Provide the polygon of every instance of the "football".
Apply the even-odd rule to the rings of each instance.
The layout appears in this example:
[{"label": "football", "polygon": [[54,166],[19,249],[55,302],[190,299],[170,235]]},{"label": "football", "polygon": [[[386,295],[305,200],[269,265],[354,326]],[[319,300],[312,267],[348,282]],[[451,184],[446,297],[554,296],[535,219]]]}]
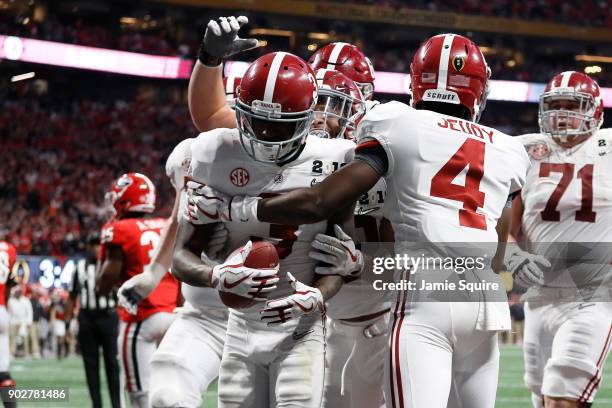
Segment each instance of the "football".
[{"label": "football", "polygon": [[[253,268],[272,268],[279,264],[279,258],[275,247],[269,241],[257,241],[252,243],[252,248],[244,263],[245,266]],[[256,301],[252,299],[227,292],[218,292],[223,303],[229,308],[240,309],[251,307]],[[230,257],[237,251],[243,248],[241,247],[232,253]]]}]

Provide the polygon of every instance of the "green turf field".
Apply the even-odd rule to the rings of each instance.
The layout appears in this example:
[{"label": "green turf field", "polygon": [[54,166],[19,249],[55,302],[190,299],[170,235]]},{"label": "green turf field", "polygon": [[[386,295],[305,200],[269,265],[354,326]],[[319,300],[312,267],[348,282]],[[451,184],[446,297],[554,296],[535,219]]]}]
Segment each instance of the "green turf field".
[{"label": "green turf field", "polygon": [[[22,403],[21,406],[40,407],[75,407],[84,408],[90,406],[88,393],[85,381],[81,358],[74,357],[60,362],[53,360],[13,360],[11,371],[19,387],[68,387],[70,396],[69,403]],[[501,348],[502,354],[498,395],[496,408],[526,408],[531,406],[529,394],[522,384],[523,368],[523,362],[521,348],[512,346],[505,346]],[[604,375],[594,408],[612,407],[612,363],[608,363],[604,371]],[[205,407],[216,407],[216,384],[206,393]],[[109,406],[105,387],[103,394],[105,406]]]}]

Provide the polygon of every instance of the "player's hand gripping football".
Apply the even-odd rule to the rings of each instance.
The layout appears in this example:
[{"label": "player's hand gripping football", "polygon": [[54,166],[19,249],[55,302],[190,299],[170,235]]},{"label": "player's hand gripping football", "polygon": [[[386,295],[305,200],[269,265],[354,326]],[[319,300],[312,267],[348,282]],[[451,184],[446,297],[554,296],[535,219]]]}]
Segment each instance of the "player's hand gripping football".
[{"label": "player's hand gripping football", "polygon": [[314,259],[329,264],[329,266],[316,266],[315,273],[323,275],[357,276],[362,273],[364,266],[364,258],[362,253],[356,247],[354,242],[338,225],[334,225],[335,237],[319,233],[310,245],[318,251],[310,251],[309,256]]},{"label": "player's hand gripping football", "polygon": [[547,259],[540,255],[533,254],[521,250],[518,246],[508,249],[505,258],[505,265],[512,274],[514,282],[519,285],[526,288],[538,284],[543,284],[543,277],[544,273],[542,268],[550,268],[551,264]]},{"label": "player's hand gripping football", "polygon": [[241,250],[236,252],[232,255],[223,263],[213,267],[212,274],[211,286],[221,291],[226,292],[260,301],[268,300],[266,294],[274,290],[279,279],[277,275],[279,269],[278,265],[273,268],[264,268],[258,269],[245,266],[244,263],[250,252],[252,247],[252,243],[250,240]]},{"label": "player's hand gripping football", "polygon": [[323,296],[319,289],[304,284],[298,281],[288,271],[287,275],[295,292],[291,295],[284,298],[268,301],[265,308],[261,312],[261,320],[267,323],[268,326],[281,324],[292,319],[298,319],[300,316],[313,313],[317,311],[322,311],[325,309]]},{"label": "player's hand gripping football", "polygon": [[229,17],[221,17],[216,20],[210,20],[207,26],[204,37],[201,44],[198,58],[200,62],[207,66],[218,66],[222,60],[240,52],[251,49],[256,47],[258,43],[257,39],[252,38],[248,39],[243,39],[238,36],[238,32],[242,26],[248,22],[248,18],[244,16],[235,17],[231,16]]},{"label": "player's hand gripping football", "polygon": [[225,222],[246,222],[250,220],[257,221],[257,201],[261,198],[255,197],[237,196],[231,197],[208,186],[195,182],[191,181],[187,183],[187,200],[184,211],[184,217],[191,223],[197,225],[222,221]]}]

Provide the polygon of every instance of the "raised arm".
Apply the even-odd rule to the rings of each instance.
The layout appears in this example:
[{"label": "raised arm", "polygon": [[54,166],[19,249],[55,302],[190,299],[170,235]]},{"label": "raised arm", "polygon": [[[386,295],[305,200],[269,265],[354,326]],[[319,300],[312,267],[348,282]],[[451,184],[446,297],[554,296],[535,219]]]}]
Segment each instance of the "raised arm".
[{"label": "raised arm", "polygon": [[221,17],[217,20],[210,20],[200,47],[199,54],[190,79],[188,91],[188,101],[190,113],[195,126],[202,132],[217,128],[236,128],[235,112],[226,103],[222,79],[222,64],[225,59],[240,52],[256,47],[257,39],[242,39],[238,37],[238,30],[249,21],[245,16],[232,17]]}]

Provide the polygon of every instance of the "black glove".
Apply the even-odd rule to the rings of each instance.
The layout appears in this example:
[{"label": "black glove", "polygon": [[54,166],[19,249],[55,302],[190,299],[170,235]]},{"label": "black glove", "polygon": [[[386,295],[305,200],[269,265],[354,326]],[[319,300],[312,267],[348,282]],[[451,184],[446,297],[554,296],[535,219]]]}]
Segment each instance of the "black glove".
[{"label": "black glove", "polygon": [[257,47],[258,42],[255,38],[243,39],[238,37],[238,32],[242,26],[248,22],[247,16],[231,17],[220,17],[218,21],[210,20],[207,26],[198,54],[198,60],[203,64],[210,67],[215,67],[221,64],[224,59],[241,52]]}]

